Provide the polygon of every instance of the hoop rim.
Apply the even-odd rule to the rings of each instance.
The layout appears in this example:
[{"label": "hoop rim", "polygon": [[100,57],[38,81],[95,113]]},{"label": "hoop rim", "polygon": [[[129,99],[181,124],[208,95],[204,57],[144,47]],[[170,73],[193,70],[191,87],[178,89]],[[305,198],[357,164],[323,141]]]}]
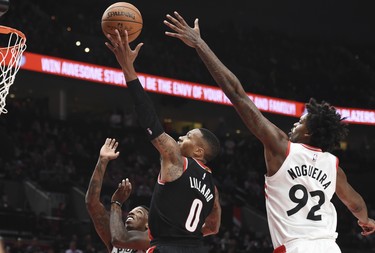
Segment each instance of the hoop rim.
[{"label": "hoop rim", "polygon": [[20,31],[14,28],[8,27],[9,26],[4,26],[0,25],[0,34],[4,34],[15,33],[19,36],[23,38],[22,39],[26,40],[26,37],[23,32]]}]

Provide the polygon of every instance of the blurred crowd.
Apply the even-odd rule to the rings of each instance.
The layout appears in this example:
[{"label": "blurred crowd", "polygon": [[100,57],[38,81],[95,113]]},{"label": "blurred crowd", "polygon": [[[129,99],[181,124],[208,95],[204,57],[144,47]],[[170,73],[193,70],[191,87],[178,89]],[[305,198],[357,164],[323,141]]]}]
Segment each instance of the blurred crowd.
[{"label": "blurred crowd", "polygon": [[[0,117],[0,180],[30,180],[46,191],[65,193],[72,185],[86,191],[90,177],[96,163],[100,148],[106,137],[115,137],[119,142],[121,156],[110,164],[104,179],[102,200],[105,205],[109,205],[110,197],[121,179],[128,177],[133,185],[133,193],[127,205],[147,204],[150,200],[159,166],[158,154],[139,129],[132,115],[115,116],[111,113],[96,115],[89,121],[57,120],[49,115],[47,107],[30,98],[23,100],[11,100],[6,104],[9,113]],[[320,99],[328,99],[333,104],[350,107],[375,108],[375,48],[370,46],[335,44],[325,41],[306,41],[274,32],[257,29],[245,29],[228,21],[217,29],[201,26],[202,37],[209,43],[223,61],[241,80],[249,92],[301,101],[305,101],[311,96]],[[214,253],[237,252],[273,252],[269,235],[256,233],[256,228],[243,227],[232,222],[233,208],[250,206],[265,214],[263,189],[265,168],[262,145],[251,135],[238,134],[233,130],[221,129],[219,123],[216,131],[222,142],[222,155],[211,164],[220,191],[224,218],[219,234],[206,238],[207,245]],[[117,67],[116,61],[104,46],[105,38],[100,29],[100,18],[103,8],[89,8],[98,12],[80,12],[84,8],[77,8],[79,14],[74,14],[74,6],[61,1],[34,1],[20,1],[11,7],[8,14],[3,17],[3,23],[22,30],[28,38],[28,51],[103,65]],[[76,220],[67,203],[62,203],[50,217],[31,212],[27,202],[22,210],[34,223],[31,237],[14,236],[5,239],[6,252],[59,253],[75,248],[85,252],[106,252],[92,226],[78,235],[75,228],[82,226],[81,222]],[[190,56],[191,52],[181,44],[164,37],[161,20],[156,20],[160,25],[150,29],[145,26],[140,38],[145,44],[135,66],[141,72],[207,84],[215,84],[198,57]],[[338,207],[338,242],[343,248],[358,249],[375,249],[374,237],[365,238],[360,235],[360,230],[351,214],[334,199]],[[348,148],[336,151],[343,166],[355,164],[363,171],[370,171],[374,160],[375,143],[369,139],[362,150]],[[0,210],[13,210],[0,186]],[[88,55],[74,43],[78,38],[93,49]],[[374,203],[369,204],[370,215],[374,217]],[[176,138],[180,133],[175,132],[170,134]]]}]

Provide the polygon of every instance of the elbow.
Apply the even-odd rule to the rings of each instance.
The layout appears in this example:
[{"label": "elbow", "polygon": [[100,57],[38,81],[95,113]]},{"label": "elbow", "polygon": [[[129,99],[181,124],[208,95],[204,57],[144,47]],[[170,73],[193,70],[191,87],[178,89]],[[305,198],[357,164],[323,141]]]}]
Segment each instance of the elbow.
[{"label": "elbow", "polygon": [[86,208],[88,208],[93,205],[93,201],[86,195],[85,200]]},{"label": "elbow", "polygon": [[206,235],[215,235],[219,233],[219,229],[214,229],[216,230],[212,230]]},{"label": "elbow", "polygon": [[354,213],[358,213],[362,211],[365,207],[363,198],[361,196],[357,201],[353,203],[348,207],[351,212]]},{"label": "elbow", "polygon": [[86,208],[88,211],[92,211],[93,210],[96,208],[96,204],[95,201],[94,201],[91,199],[86,197],[85,200]]},{"label": "elbow", "polygon": [[118,248],[122,248],[123,245],[118,237],[114,236],[111,236],[111,243],[114,247]]},{"label": "elbow", "polygon": [[214,235],[219,233],[220,225],[216,226],[212,231],[213,236]]}]

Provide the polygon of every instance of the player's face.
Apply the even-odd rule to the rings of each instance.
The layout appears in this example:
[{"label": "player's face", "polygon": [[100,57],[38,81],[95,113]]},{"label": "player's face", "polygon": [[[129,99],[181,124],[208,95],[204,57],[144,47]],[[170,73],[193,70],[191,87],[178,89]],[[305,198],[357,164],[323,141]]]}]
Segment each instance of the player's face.
[{"label": "player's face", "polygon": [[309,135],[306,123],[307,119],[307,114],[306,114],[302,116],[298,122],[294,123],[293,128],[292,128],[290,133],[289,134],[289,139],[291,142],[298,143],[303,143],[308,144]]},{"label": "player's face", "polygon": [[179,137],[177,142],[180,148],[181,152],[182,155],[186,157],[194,157],[193,153],[195,149],[199,146],[200,141],[202,137],[202,134],[200,130],[198,129],[194,129],[190,131],[184,136],[181,136]]},{"label": "player's face", "polygon": [[130,231],[131,230],[138,230],[142,231],[146,230],[148,221],[148,212],[142,207],[137,207],[131,210],[126,218],[125,225],[126,229]]}]

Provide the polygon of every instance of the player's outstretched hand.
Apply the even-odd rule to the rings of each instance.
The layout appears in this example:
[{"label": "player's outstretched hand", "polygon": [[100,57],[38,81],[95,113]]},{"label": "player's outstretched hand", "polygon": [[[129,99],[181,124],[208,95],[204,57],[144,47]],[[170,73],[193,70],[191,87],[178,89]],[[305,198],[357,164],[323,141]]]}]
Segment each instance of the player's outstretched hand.
[{"label": "player's outstretched hand", "polygon": [[111,160],[116,159],[119,155],[119,151],[116,152],[117,146],[118,148],[118,143],[115,139],[107,138],[105,142],[100,151],[100,158],[103,160]]},{"label": "player's outstretched hand", "polygon": [[364,223],[360,221],[358,221],[358,225],[362,228],[363,231],[360,233],[364,236],[367,236],[373,233],[374,233],[375,229],[375,221],[373,219],[369,218],[367,223]]},{"label": "player's outstretched hand", "polygon": [[132,186],[128,178],[121,180],[121,183],[119,183],[118,188],[114,193],[112,196],[111,201],[117,201],[121,203],[122,204],[128,199],[130,195],[132,190]]},{"label": "player's outstretched hand", "polygon": [[187,45],[194,48],[198,45],[201,39],[199,25],[199,20],[196,18],[194,22],[194,27],[190,27],[186,22],[182,16],[176,11],[174,13],[174,17],[168,14],[166,16],[169,21],[165,20],[164,19],[164,24],[174,31],[174,33],[172,32],[166,32],[164,33],[168,36],[177,38],[181,40]]},{"label": "player's outstretched hand", "polygon": [[125,29],[124,32],[125,36],[123,39],[120,35],[120,33],[116,28],[115,31],[116,35],[107,34],[107,38],[109,39],[110,43],[108,42],[105,43],[108,48],[114,53],[118,62],[124,71],[130,70],[134,70],[134,65],[133,67],[134,62],[137,57],[140,50],[143,45],[143,43],[139,43],[135,48],[134,50],[131,49],[129,45],[128,38],[128,33]]}]

